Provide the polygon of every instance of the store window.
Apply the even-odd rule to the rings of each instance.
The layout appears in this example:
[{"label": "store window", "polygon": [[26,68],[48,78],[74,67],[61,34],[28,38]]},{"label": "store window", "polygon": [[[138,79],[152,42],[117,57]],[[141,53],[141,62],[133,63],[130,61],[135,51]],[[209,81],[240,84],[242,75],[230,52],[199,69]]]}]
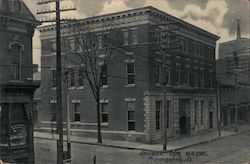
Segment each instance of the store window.
[{"label": "store window", "polygon": [[9,138],[9,121],[8,106],[5,104],[1,104],[0,107],[0,146],[8,146]]}]

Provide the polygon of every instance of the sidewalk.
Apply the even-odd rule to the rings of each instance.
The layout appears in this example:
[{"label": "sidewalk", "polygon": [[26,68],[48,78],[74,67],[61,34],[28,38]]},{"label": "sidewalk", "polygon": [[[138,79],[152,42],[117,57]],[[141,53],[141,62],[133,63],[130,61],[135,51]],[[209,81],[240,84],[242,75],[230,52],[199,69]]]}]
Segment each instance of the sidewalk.
[{"label": "sidewalk", "polygon": [[[241,125],[240,124],[238,133],[234,132],[232,128],[226,130],[222,130],[221,132],[221,136],[219,139],[218,135],[218,131],[212,131],[204,134],[200,134],[195,136],[192,136],[174,140],[169,140],[167,144],[167,150],[171,151],[175,150],[175,151],[186,148],[192,146],[201,144],[224,138],[230,136],[248,131],[250,131],[250,124],[245,124],[247,125]],[[102,144],[97,143],[95,138],[80,137],[76,136],[71,136],[71,142],[73,143],[77,143],[95,145],[99,145],[113,147],[128,149],[133,149],[145,151],[147,150],[152,151],[162,151],[162,144],[146,144],[137,142],[121,141],[114,140],[104,139]],[[54,140],[51,133],[39,132],[34,132],[34,138],[50,139]],[[66,136],[64,136],[65,138],[66,140]]]}]

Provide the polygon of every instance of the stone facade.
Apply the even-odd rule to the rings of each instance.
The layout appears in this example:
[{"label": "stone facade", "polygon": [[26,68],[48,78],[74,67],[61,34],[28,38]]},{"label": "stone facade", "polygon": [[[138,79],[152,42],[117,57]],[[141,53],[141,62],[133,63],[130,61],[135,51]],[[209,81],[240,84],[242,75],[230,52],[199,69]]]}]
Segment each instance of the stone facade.
[{"label": "stone facade", "polygon": [[[154,36],[156,33],[156,27],[163,22],[175,22],[180,29],[175,32],[176,38],[186,45],[186,49],[181,49],[170,52],[166,54],[168,62],[171,68],[169,72],[170,78],[167,91],[169,100],[171,101],[169,108],[169,128],[168,137],[174,137],[180,135],[179,124],[179,101],[182,100],[189,105],[189,111],[184,110],[192,121],[193,117],[191,114],[193,99],[200,99],[204,97],[204,105],[210,98],[215,104],[215,43],[218,37],[199,28],[189,24],[152,7],[141,8],[80,20],[77,24],[71,23],[63,25],[62,36],[62,40],[65,44],[63,47],[62,60],[65,67],[75,68],[74,80],[77,82],[72,86],[67,88],[63,82],[63,95],[66,88],[69,95],[70,99],[72,132],[78,135],[91,136],[96,136],[96,119],[95,102],[86,80],[84,86],[79,86],[79,82],[77,70],[82,63],[69,49],[72,44],[72,40],[75,36],[74,29],[77,29],[79,36],[86,34],[86,29],[91,28],[91,35],[97,35],[104,32],[109,34],[110,45],[112,45],[112,56],[114,56],[114,62],[107,66],[108,78],[107,85],[101,90],[101,102],[107,105],[108,111],[108,122],[102,122],[102,130],[103,136],[118,139],[140,141],[149,143],[159,141],[162,139],[161,125],[156,132],[155,127],[156,116],[155,111],[156,106],[155,101],[163,99],[162,87],[159,81],[156,81],[156,74],[161,74],[156,63],[161,63],[161,55]],[[55,26],[46,26],[39,29],[41,33],[42,51],[41,64],[42,62],[41,81],[41,104],[42,108],[40,114],[41,125],[44,127],[49,126],[54,126],[52,119],[52,105],[55,100],[55,87],[53,87],[53,77],[52,73],[55,66],[55,50],[53,53],[53,46],[55,42]],[[193,130],[188,131],[189,134],[209,129],[207,125],[208,115],[204,106],[204,126]],[[133,74],[134,80],[134,84],[128,84],[128,63],[134,63],[134,70]],[[74,112],[73,108],[75,103],[79,104],[80,114],[80,120],[74,120]],[[197,72],[196,76],[193,75],[193,69]],[[158,124],[162,123],[162,119],[158,119]],[[78,47],[76,42],[72,47]],[[190,130],[193,125],[190,120]],[[67,118],[64,113],[64,120]],[[64,103],[67,101],[64,97]],[[195,76],[196,82],[193,81]]]}]

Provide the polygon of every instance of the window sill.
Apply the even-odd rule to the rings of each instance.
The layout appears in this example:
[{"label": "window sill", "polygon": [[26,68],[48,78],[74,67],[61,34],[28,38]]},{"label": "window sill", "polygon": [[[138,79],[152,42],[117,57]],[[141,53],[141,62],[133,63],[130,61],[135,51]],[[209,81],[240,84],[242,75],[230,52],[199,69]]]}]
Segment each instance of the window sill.
[{"label": "window sill", "polygon": [[106,89],[110,87],[107,85],[103,85],[102,84],[101,89]]},{"label": "window sill", "polygon": [[68,88],[68,90],[75,90],[77,88],[75,87],[72,87]]},{"label": "window sill", "polygon": [[84,88],[84,86],[80,86],[80,87],[75,88],[78,90],[83,90]]},{"label": "window sill", "polygon": [[108,126],[108,122],[103,122],[102,121],[101,126]]},{"label": "window sill", "polygon": [[51,88],[51,90],[56,90],[56,87],[52,87],[54,88]]},{"label": "window sill", "polygon": [[137,86],[134,84],[128,84],[124,87],[129,88],[135,88]]},{"label": "window sill", "polygon": [[164,86],[163,85],[159,83],[155,83],[155,86],[160,87]]}]

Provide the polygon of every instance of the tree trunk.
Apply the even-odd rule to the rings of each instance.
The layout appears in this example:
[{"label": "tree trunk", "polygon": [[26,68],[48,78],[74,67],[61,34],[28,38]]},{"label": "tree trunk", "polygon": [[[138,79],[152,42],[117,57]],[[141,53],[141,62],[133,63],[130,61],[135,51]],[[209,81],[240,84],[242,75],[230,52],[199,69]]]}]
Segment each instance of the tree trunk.
[{"label": "tree trunk", "polygon": [[100,98],[98,98],[96,103],[97,107],[96,105],[97,113],[97,143],[102,143],[101,128],[100,112]]}]

